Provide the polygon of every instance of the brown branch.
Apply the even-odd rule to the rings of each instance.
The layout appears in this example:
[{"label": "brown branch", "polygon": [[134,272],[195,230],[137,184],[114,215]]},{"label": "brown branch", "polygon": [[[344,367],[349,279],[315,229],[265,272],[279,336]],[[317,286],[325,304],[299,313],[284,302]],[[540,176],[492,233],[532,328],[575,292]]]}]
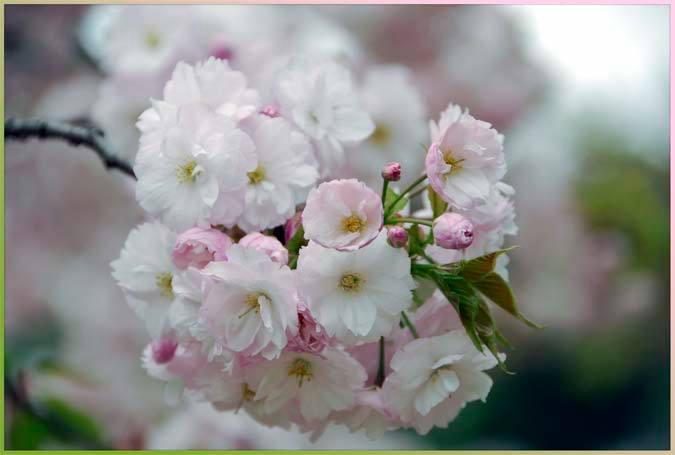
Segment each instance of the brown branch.
[{"label": "brown branch", "polygon": [[75,146],[83,145],[94,151],[99,157],[107,169],[116,169],[136,179],[136,177],[131,165],[114,154],[106,142],[101,131],[93,127],[86,127],[63,122],[38,119],[22,119],[10,118],[5,120],[4,129],[5,140],[17,140],[21,141],[33,138],[42,139],[61,139]]}]

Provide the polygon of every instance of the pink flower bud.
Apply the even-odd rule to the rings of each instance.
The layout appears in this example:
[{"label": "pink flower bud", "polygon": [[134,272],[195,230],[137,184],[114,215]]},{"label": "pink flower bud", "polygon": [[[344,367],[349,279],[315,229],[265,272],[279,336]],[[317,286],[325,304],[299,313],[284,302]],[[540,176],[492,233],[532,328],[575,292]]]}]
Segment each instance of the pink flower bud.
[{"label": "pink flower bud", "polygon": [[218,59],[225,60],[231,60],[234,55],[234,50],[230,44],[230,41],[222,36],[215,39],[208,54]]},{"label": "pink flower bud", "polygon": [[473,225],[470,221],[463,216],[457,213],[445,213],[434,220],[433,225],[433,231],[435,242],[438,246],[448,249],[463,249],[469,247],[472,243],[474,238]]},{"label": "pink flower bud", "polygon": [[172,255],[174,264],[181,269],[185,269],[191,266],[201,269],[207,265],[210,261],[222,261],[227,259],[225,252],[232,245],[232,241],[229,236],[216,229],[205,229],[196,227],[188,230],[179,235],[174,246]]},{"label": "pink flower bud", "polygon": [[298,212],[286,222],[284,229],[284,240],[287,245],[289,240],[295,235],[298,229],[301,225],[302,219],[302,212]]},{"label": "pink flower bud", "polygon": [[163,338],[152,342],[151,346],[153,359],[157,364],[165,364],[169,362],[174,358],[178,344],[175,340],[168,338]]},{"label": "pink flower bud", "polygon": [[381,174],[384,180],[391,181],[398,181],[401,176],[401,167],[400,163],[396,162],[392,162],[387,164],[383,167]]},{"label": "pink flower bud", "polygon": [[266,105],[260,112],[260,114],[262,114],[272,118],[279,117],[280,115],[279,109],[276,106],[272,105]]},{"label": "pink flower bud", "polygon": [[319,355],[323,351],[325,347],[333,344],[332,340],[327,334],[324,328],[316,321],[308,308],[301,304],[298,307],[298,329],[296,334],[288,339],[286,349],[295,352],[311,352]]},{"label": "pink flower bud", "polygon": [[239,241],[239,245],[250,248],[253,248],[269,256],[273,261],[286,266],[288,262],[288,252],[284,246],[274,237],[264,235],[260,233],[252,233],[246,235]]},{"label": "pink flower bud", "polygon": [[389,242],[393,247],[398,248],[405,247],[407,243],[408,239],[408,235],[407,231],[403,228],[399,226],[394,226],[389,229],[387,235]]}]

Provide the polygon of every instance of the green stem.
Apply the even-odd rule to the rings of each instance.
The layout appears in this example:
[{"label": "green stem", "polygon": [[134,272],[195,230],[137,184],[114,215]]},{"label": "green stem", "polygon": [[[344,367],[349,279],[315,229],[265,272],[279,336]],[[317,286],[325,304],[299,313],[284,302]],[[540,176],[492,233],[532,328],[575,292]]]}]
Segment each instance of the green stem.
[{"label": "green stem", "polygon": [[388,190],[389,180],[383,179],[382,196],[381,194],[383,208],[385,206],[387,190]]},{"label": "green stem", "polygon": [[385,378],[385,342],[384,337],[380,337],[379,344],[379,364],[377,373],[375,381],[375,385],[382,388]]},{"label": "green stem", "polygon": [[385,225],[386,224],[408,223],[425,225],[430,227],[434,226],[431,220],[427,220],[415,218],[404,217],[400,217],[385,221]]},{"label": "green stem", "polygon": [[409,319],[405,311],[401,311],[401,314],[404,325],[408,328],[415,339],[418,339],[419,337],[415,327]]},{"label": "green stem", "polygon": [[411,200],[415,197],[421,194],[427,190],[427,186],[425,186],[417,190],[409,195],[409,200]]},{"label": "green stem", "polygon": [[386,219],[390,213],[391,209],[408,193],[414,189],[417,185],[423,182],[427,178],[426,174],[420,177],[416,180],[410,185],[401,192],[398,196],[385,210],[385,214],[384,218]]}]

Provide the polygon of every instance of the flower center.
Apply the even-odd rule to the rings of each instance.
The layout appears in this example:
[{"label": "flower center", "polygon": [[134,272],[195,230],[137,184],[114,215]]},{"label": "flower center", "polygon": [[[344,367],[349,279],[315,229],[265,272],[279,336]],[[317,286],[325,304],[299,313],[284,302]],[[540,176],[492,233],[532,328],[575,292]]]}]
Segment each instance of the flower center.
[{"label": "flower center", "polygon": [[451,149],[447,149],[447,150],[443,152],[443,158],[446,164],[450,165],[451,169],[449,174],[455,173],[461,169],[460,163],[465,159],[458,159],[454,157]]},{"label": "flower center", "polygon": [[155,31],[150,31],[146,34],[145,39],[145,43],[148,48],[152,50],[156,49],[160,44],[161,40],[160,35]]},{"label": "flower center", "polygon": [[263,166],[259,165],[258,166],[254,171],[250,172],[247,173],[250,185],[256,185],[262,181],[265,177],[265,170]]},{"label": "flower center", "polygon": [[345,217],[342,221],[342,229],[344,232],[353,233],[359,232],[366,227],[366,222],[360,218],[356,215],[352,215],[348,217]]},{"label": "flower center", "polygon": [[155,281],[157,287],[160,291],[160,296],[168,298],[173,298],[172,281],[173,277],[170,272],[164,272],[156,274]]},{"label": "flower center", "polygon": [[391,133],[390,129],[386,126],[381,124],[377,124],[375,129],[370,137],[370,141],[377,145],[385,145],[390,141]]},{"label": "flower center", "polygon": [[269,300],[269,297],[265,293],[261,292],[256,292],[252,293],[246,295],[244,300],[245,304],[248,308],[241,314],[240,313],[239,318],[242,318],[252,312],[259,314],[260,310],[260,305],[259,300],[261,296]]},{"label": "flower center", "polygon": [[242,387],[243,387],[243,393],[242,391],[243,399],[246,401],[250,401],[254,399],[256,392],[249,387],[248,384],[244,383]]},{"label": "flower center", "polygon": [[349,273],[342,276],[339,283],[339,287],[343,290],[347,292],[358,292],[360,291],[365,280],[360,274],[353,273]]},{"label": "flower center", "polygon": [[185,163],[181,165],[176,168],[176,177],[179,183],[185,183],[194,182],[198,172],[195,172],[197,166],[197,162],[193,160],[190,160]]},{"label": "flower center", "polygon": [[313,377],[312,368],[312,364],[307,360],[300,358],[296,358],[291,364],[288,369],[288,376],[296,376],[298,379],[298,384],[300,388],[306,378],[307,381],[311,381]]}]

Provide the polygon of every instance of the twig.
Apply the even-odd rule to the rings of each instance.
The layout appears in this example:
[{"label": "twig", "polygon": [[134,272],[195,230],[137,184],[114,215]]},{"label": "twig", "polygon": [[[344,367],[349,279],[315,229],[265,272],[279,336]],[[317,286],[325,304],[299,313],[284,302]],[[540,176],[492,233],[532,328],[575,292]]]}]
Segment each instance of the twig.
[{"label": "twig", "polygon": [[381,388],[384,382],[385,378],[385,342],[384,337],[380,337],[379,344],[379,354],[378,369],[375,381],[375,385]]},{"label": "twig", "polygon": [[101,131],[92,127],[85,127],[63,122],[38,119],[22,119],[10,118],[4,121],[4,136],[6,140],[26,140],[31,138],[44,139],[60,139],[66,141],[74,146],[84,145],[94,151],[99,157],[107,169],[116,169],[136,179],[132,166],[129,163],[121,159],[111,152],[110,148],[106,142]]},{"label": "twig", "polygon": [[419,339],[419,336],[414,325],[409,319],[405,311],[401,311],[401,314],[402,320],[404,324],[409,330],[415,339]]}]

